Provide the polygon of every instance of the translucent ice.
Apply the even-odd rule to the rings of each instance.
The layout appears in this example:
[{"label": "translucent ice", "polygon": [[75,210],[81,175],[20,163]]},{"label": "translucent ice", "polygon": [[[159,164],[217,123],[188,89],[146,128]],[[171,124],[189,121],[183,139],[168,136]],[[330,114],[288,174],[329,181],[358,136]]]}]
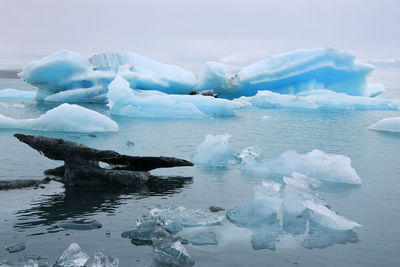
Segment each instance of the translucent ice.
[{"label": "translucent ice", "polygon": [[161,92],[153,91],[142,91],[130,89],[128,81],[119,76],[108,85],[108,93],[109,105],[111,109],[111,113],[133,117],[148,117],[171,118],[201,118],[209,116],[234,116],[234,109],[241,105],[237,102],[200,95],[169,95]]},{"label": "translucent ice", "polygon": [[296,171],[322,181],[337,183],[361,184],[361,180],[355,170],[351,165],[351,159],[348,157],[343,155],[329,154],[316,149],[306,154],[299,154],[293,150],[286,151],[277,157],[272,159],[257,160],[253,160],[251,155],[242,154],[242,168],[248,170],[273,174],[289,175]]},{"label": "translucent ice", "polygon": [[77,267],[84,266],[88,260],[89,256],[81,250],[80,246],[76,243],[72,243],[63,253],[58,259],[54,265],[52,266],[55,267]]},{"label": "translucent ice", "polygon": [[4,89],[0,90],[0,98],[4,99],[23,100],[30,100],[34,98],[36,93],[36,91],[18,90],[19,89],[6,88],[8,89]]},{"label": "translucent ice", "polygon": [[400,117],[395,117],[391,118],[385,118],[369,126],[368,129],[379,131],[396,132],[400,132]]},{"label": "translucent ice", "polygon": [[235,100],[236,101],[244,105],[252,105],[261,108],[275,108],[284,107],[291,108],[314,109],[322,108],[337,109],[377,110],[400,110],[400,100],[395,100],[380,98],[375,98],[364,96],[354,96],[328,90],[316,90],[301,92],[295,95],[287,94],[281,94],[269,91],[259,91],[255,96],[247,97],[241,97]]},{"label": "translucent ice", "polygon": [[227,85],[228,76],[225,64],[217,62],[207,62],[205,67],[199,75],[196,89],[200,91],[205,90],[213,90],[218,93],[226,89]]},{"label": "translucent ice", "polygon": [[193,245],[197,246],[212,245],[218,245],[218,241],[216,236],[215,233],[211,232],[203,232],[192,236],[189,238],[189,242]]},{"label": "translucent ice", "polygon": [[119,265],[119,259],[111,256],[105,255],[104,254],[100,252],[96,252],[94,256],[94,260],[92,264],[88,266],[93,267],[118,267]]},{"label": "translucent ice", "polygon": [[193,156],[193,161],[196,165],[207,166],[211,166],[222,167],[232,165],[238,163],[238,159],[235,152],[231,148],[229,144],[229,138],[231,137],[229,134],[215,135],[208,134],[203,142],[197,147],[196,151]]},{"label": "translucent ice", "polygon": [[17,129],[26,129],[46,131],[57,131],[80,132],[114,132],[118,131],[118,125],[111,119],[99,113],[77,105],[63,104],[51,110],[50,110],[38,118],[32,119],[13,119],[0,114],[0,128]]},{"label": "translucent ice", "polygon": [[190,266],[194,265],[194,261],[187,252],[185,248],[180,241],[178,241],[167,239],[153,239],[153,250],[155,261],[159,264],[167,266]]}]

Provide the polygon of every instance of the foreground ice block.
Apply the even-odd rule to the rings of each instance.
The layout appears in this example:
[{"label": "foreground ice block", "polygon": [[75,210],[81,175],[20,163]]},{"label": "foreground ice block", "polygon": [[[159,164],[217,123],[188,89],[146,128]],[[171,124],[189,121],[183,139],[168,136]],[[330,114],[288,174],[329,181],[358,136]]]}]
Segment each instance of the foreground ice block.
[{"label": "foreground ice block", "polygon": [[112,114],[116,114],[133,117],[164,118],[202,118],[212,116],[233,116],[235,108],[239,107],[241,104],[232,101],[201,95],[169,95],[161,92],[155,91],[132,90],[128,82],[118,74],[114,81],[112,81],[108,87],[108,93],[109,105]]},{"label": "foreground ice block", "polygon": [[385,118],[369,126],[368,129],[379,131],[394,132],[400,132],[400,117],[395,117],[391,118]]},{"label": "foreground ice block", "polygon": [[52,266],[57,267],[68,267],[77,266],[75,267],[85,266],[86,262],[89,260],[89,256],[81,250],[80,246],[76,243],[72,243],[63,253],[58,259],[54,265]]},{"label": "foreground ice block", "polygon": [[66,104],[66,103],[48,111],[38,118],[32,119],[13,119],[0,114],[0,128],[13,129],[24,129],[44,131],[56,131],[79,132],[118,132],[118,124],[109,118],[99,113],[74,104]]}]

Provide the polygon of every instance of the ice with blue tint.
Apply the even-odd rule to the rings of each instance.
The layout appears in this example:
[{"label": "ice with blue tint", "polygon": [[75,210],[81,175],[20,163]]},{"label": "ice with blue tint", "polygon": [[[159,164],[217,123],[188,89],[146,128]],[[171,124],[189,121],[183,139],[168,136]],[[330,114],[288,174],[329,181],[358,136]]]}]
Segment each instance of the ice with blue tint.
[{"label": "ice with blue tint", "polygon": [[310,84],[318,85],[318,87],[338,92],[361,96],[368,95],[366,91],[366,76],[375,68],[368,64],[357,62],[351,53],[328,48],[318,48],[314,49],[305,49],[293,51],[285,54],[274,56],[268,59],[261,60],[242,69],[234,78],[231,82],[231,89],[225,94],[220,95],[231,98],[242,96],[251,96],[256,94],[258,90],[267,90],[282,94],[295,94],[299,92],[309,90]]},{"label": "ice with blue tint", "polygon": [[211,116],[234,116],[234,109],[240,106],[240,104],[232,101],[207,96],[197,95],[171,95],[156,91],[133,90],[129,87],[129,83],[125,79],[118,75],[109,85],[107,94],[109,101],[109,105],[112,114],[122,115],[132,117],[168,118],[203,118]]},{"label": "ice with blue tint", "polygon": [[379,131],[393,132],[398,133],[400,132],[400,117],[392,117],[390,118],[385,118],[369,126],[368,129]]},{"label": "ice with blue tint", "polygon": [[34,99],[35,95],[36,95],[36,91],[18,90],[19,89],[8,88],[0,90],[0,98],[3,99],[22,100],[30,100]]},{"label": "ice with blue tint", "polygon": [[231,137],[229,134],[215,135],[208,134],[205,139],[197,148],[195,152],[192,157],[193,162],[197,165],[201,166],[214,167],[224,167],[237,164],[239,161],[236,154],[232,149],[229,144],[229,138]]},{"label": "ice with blue tint", "polygon": [[[107,53],[96,55],[88,59],[74,52],[62,50],[40,60],[34,61],[28,64],[19,75],[22,79],[39,88],[36,96],[37,100],[65,102],[95,102],[104,103],[109,84],[118,74],[128,81],[130,89],[155,90],[170,94],[187,94],[193,90],[214,90],[220,97],[231,99],[243,96],[255,96],[258,91],[267,90],[281,94],[291,94],[318,89],[324,89],[355,96],[375,96],[385,89],[380,85],[367,86],[366,78],[373,69],[373,66],[356,61],[354,56],[350,53],[328,48],[298,50],[259,61],[243,68],[237,74],[229,75],[224,64],[217,62],[208,62],[197,78],[192,72],[176,66],[164,64],[131,52],[112,54]],[[71,92],[50,97],[64,91]],[[83,93],[87,89],[87,94]]]},{"label": "ice with blue tint", "polygon": [[314,190],[319,187],[320,183],[316,180],[299,173],[293,173],[291,177],[283,177],[284,185],[271,181],[263,181],[262,185],[254,187],[254,201],[248,205],[234,208],[227,211],[227,217],[231,222],[240,227],[244,227],[250,229],[253,233],[251,240],[252,247],[256,250],[265,248],[274,249],[276,245],[284,234],[291,234],[299,237],[303,242],[303,246],[311,248],[312,244],[304,245],[304,242],[310,239],[310,234],[319,231],[319,242],[327,246],[336,243],[346,243],[351,241],[353,236],[352,228],[361,226],[360,224],[345,218],[339,215],[327,208]]},{"label": "ice with blue tint", "polygon": [[80,246],[76,243],[72,243],[63,253],[58,259],[54,265],[52,266],[57,267],[72,267],[72,266],[76,267],[85,266],[86,262],[89,260],[89,256],[81,250]]},{"label": "ice with blue tint", "polygon": [[249,148],[243,150],[239,157],[242,158],[242,168],[246,170],[270,174],[289,175],[294,172],[299,172],[322,181],[336,183],[361,184],[361,179],[354,168],[352,167],[350,158],[344,155],[329,154],[317,149],[305,154],[298,154],[296,151],[292,150],[287,151],[274,158],[267,159],[262,157],[258,151],[254,152],[254,147],[249,153]]},{"label": "ice with blue tint", "polygon": [[206,63],[205,67],[200,73],[197,81],[196,90],[200,91],[207,90],[213,90],[218,93],[226,90],[229,76],[227,72],[226,65],[222,63],[218,62],[213,62],[211,61]]},{"label": "ice with blue tint", "polygon": [[14,119],[0,114],[0,128],[7,129],[25,129],[43,131],[54,131],[77,132],[118,132],[118,124],[106,116],[92,110],[73,104],[64,103],[59,106],[48,111],[38,118],[28,119]]},{"label": "ice with blue tint", "polygon": [[259,91],[255,96],[247,97],[241,97],[235,100],[246,106],[250,105],[261,108],[280,108],[284,107],[291,108],[316,109],[322,108],[333,109],[346,109],[369,110],[400,110],[400,100],[394,100],[382,98],[375,98],[363,96],[354,96],[327,90],[313,90],[297,93],[299,94],[293,95],[281,94],[269,91]]}]

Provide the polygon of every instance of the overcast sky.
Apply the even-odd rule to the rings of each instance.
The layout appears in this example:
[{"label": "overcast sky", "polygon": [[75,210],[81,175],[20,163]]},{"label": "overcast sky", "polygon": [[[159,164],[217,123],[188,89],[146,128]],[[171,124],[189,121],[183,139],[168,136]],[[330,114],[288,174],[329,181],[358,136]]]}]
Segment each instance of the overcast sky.
[{"label": "overcast sky", "polygon": [[36,59],[62,49],[74,50],[86,56],[104,52],[117,52],[129,50],[168,63],[178,64],[196,71],[208,60],[217,60],[233,66],[240,66],[262,58],[300,48],[329,47],[352,51],[361,59],[389,59],[400,58],[400,0],[394,0],[240,0],[82,0],[0,0],[0,68],[18,67],[32,59]]}]

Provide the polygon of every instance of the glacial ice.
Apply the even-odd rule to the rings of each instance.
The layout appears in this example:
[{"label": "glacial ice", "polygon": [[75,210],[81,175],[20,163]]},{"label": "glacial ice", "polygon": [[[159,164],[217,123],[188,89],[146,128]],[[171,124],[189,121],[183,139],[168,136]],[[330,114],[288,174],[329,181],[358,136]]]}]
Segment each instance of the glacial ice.
[{"label": "glacial ice", "polygon": [[379,131],[394,132],[400,132],[400,117],[394,117],[390,118],[385,118],[369,126],[368,129]]},{"label": "glacial ice", "polygon": [[193,162],[197,165],[211,167],[223,167],[236,164],[239,162],[234,152],[229,145],[229,138],[231,137],[229,134],[215,135],[208,134],[203,142],[197,147],[196,151],[193,156]]},{"label": "glacial ice", "polygon": [[254,155],[248,153],[246,149],[241,153],[242,163],[242,169],[247,170],[271,174],[289,175],[294,172],[299,172],[319,180],[328,182],[337,183],[361,184],[361,179],[351,165],[351,159],[348,157],[343,155],[329,154],[317,149],[305,154],[299,154],[293,150],[286,151],[275,158],[269,159],[263,159],[259,157],[254,159]]},{"label": "glacial ice", "polygon": [[36,95],[36,91],[18,90],[19,89],[8,88],[0,90],[0,98],[3,99],[22,100],[30,100],[34,99],[35,95]]},{"label": "glacial ice", "polygon": [[38,118],[32,119],[13,119],[0,114],[0,128],[15,129],[25,129],[45,131],[59,131],[82,132],[114,132],[118,131],[118,125],[111,119],[99,113],[74,104],[72,105],[66,103],[48,111]]},{"label": "glacial ice", "polygon": [[192,266],[195,262],[187,252],[185,248],[180,241],[177,241],[173,239],[162,239],[153,238],[153,248],[154,258],[157,264],[164,266]]},{"label": "glacial ice", "polygon": [[284,184],[268,181],[263,181],[261,186],[255,186],[254,191],[254,200],[246,206],[238,207],[228,210],[226,214],[227,218],[233,223],[239,227],[244,227],[250,229],[253,233],[250,241],[254,250],[267,248],[273,250],[283,234],[290,234],[300,237],[303,246],[308,248],[329,246],[336,243],[344,243],[356,241],[355,234],[351,229],[362,225],[345,218],[337,214],[325,206],[314,190],[320,186],[320,182],[316,180],[299,173],[293,173],[291,177],[283,177]]},{"label": "glacial ice", "polygon": [[203,232],[192,236],[189,238],[189,242],[193,245],[197,246],[214,245],[218,245],[218,241],[215,233],[211,232]]},{"label": "glacial ice", "polygon": [[260,108],[279,108],[283,107],[290,108],[315,109],[327,108],[328,109],[346,109],[369,110],[400,110],[400,100],[394,100],[382,98],[377,98],[362,96],[354,96],[328,90],[320,89],[322,90],[314,90],[302,92],[294,95],[290,94],[281,94],[269,91],[258,91],[255,96],[247,97],[241,97],[234,100],[246,106],[251,105]]},{"label": "glacial ice", "polygon": [[55,267],[79,267],[84,266],[89,259],[89,256],[81,250],[80,246],[76,243],[72,243],[63,253],[58,259],[54,265],[52,266]]},{"label": "glacial ice", "polygon": [[93,263],[90,264],[89,267],[118,267],[119,265],[119,259],[112,256],[106,255],[100,252],[96,252],[94,256],[94,260]]},{"label": "glacial ice", "polygon": [[133,117],[175,118],[203,118],[209,116],[233,116],[235,108],[240,106],[240,104],[228,100],[199,95],[169,95],[161,92],[155,91],[132,90],[129,86],[129,82],[118,75],[108,86],[108,95],[110,109],[112,114],[123,115]]},{"label": "glacial ice", "polygon": [[96,55],[88,59],[74,52],[66,50],[59,51],[40,60],[34,61],[28,64],[19,75],[23,79],[34,86],[38,87],[37,100],[64,102],[97,102],[104,103],[109,84],[119,75],[128,82],[130,88],[144,90],[155,90],[170,94],[187,94],[193,90],[214,90],[220,97],[231,99],[243,96],[254,96],[260,90],[267,90],[281,94],[294,94],[315,89],[324,89],[355,96],[375,96],[384,90],[381,85],[366,86],[366,78],[373,69],[371,65],[357,62],[352,54],[334,49],[324,48],[298,50],[259,61],[243,68],[237,74],[229,75],[224,64],[217,62],[207,62],[197,79],[195,75],[189,71],[175,66],[164,64],[130,52],[111,54],[107,53]]}]

